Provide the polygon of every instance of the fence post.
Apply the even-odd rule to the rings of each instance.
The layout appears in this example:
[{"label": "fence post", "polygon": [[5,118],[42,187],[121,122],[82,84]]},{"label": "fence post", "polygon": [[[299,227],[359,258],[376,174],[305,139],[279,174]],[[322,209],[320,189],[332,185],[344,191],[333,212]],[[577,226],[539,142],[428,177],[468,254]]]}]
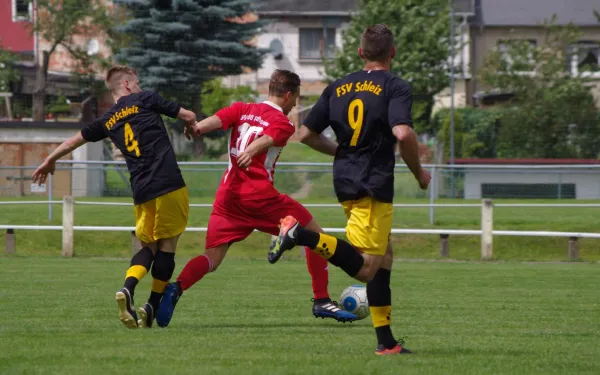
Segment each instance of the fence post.
[{"label": "fence post", "polygon": [[135,230],[133,230],[132,232],[131,230],[132,242],[132,255],[135,255],[141,248],[141,243],[139,239],[137,238]]},{"label": "fence post", "polygon": [[434,208],[436,189],[436,168],[434,165],[432,168],[431,175],[431,179],[429,188],[430,190],[430,225],[433,225],[435,221],[435,208]]},{"label": "fence post", "polygon": [[10,254],[15,253],[16,247],[16,237],[13,229],[7,229],[5,237],[5,249],[7,254]]},{"label": "fence post", "polygon": [[439,253],[440,257],[449,257],[449,235],[447,234],[440,234],[440,246]]},{"label": "fence post", "polygon": [[62,234],[62,255],[71,257],[73,256],[74,230],[73,228],[74,224],[74,201],[72,196],[64,196],[63,201],[63,218],[62,227],[63,225]]},{"label": "fence post", "polygon": [[52,203],[53,197],[53,175],[49,173],[48,178],[48,187],[47,185],[48,191],[48,199],[49,203],[48,210],[48,220],[52,222],[53,216],[53,207]]},{"label": "fence post", "polygon": [[482,202],[482,210],[481,227],[482,231],[481,238],[481,260],[489,260],[492,258],[493,248],[493,205],[491,199],[484,199]]},{"label": "fence post", "polygon": [[570,237],[568,241],[568,260],[570,261],[574,261],[579,260],[579,247],[578,238],[576,237]]}]

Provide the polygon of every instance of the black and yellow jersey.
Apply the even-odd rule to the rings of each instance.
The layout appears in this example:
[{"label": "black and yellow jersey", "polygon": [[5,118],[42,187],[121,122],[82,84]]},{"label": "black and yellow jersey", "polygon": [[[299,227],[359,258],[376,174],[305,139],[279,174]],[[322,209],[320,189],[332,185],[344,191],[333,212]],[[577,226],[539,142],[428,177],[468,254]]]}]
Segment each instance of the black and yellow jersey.
[{"label": "black and yellow jersey", "polygon": [[350,74],[328,85],[303,124],[314,132],[320,133],[331,125],[339,144],[334,162],[334,188],[339,201],[355,200],[368,196],[383,202],[392,202],[394,193],[395,148],[397,141],[391,130],[396,125],[412,125],[411,111],[412,99],[409,85],[403,80],[384,70],[362,70]]},{"label": "black and yellow jersey", "polygon": [[109,137],[112,141],[123,154],[130,174],[130,180],[135,204],[139,204],[186,186],[177,163],[175,154],[160,114],[176,118],[181,107],[177,103],[166,100],[157,93],[148,91],[141,92],[121,97],[105,115],[83,128],[81,132],[84,139],[90,142],[95,142]]}]

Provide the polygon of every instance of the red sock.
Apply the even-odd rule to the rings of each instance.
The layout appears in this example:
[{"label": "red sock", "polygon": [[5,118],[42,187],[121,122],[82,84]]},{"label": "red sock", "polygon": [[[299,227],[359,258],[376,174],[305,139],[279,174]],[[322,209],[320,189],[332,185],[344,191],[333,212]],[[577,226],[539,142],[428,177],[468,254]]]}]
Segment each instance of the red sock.
[{"label": "red sock", "polygon": [[210,259],[205,255],[201,255],[194,258],[189,261],[184,267],[177,279],[180,284],[183,292],[192,286],[202,278],[212,267],[212,263]]},{"label": "red sock", "polygon": [[328,289],[328,264],[327,260],[321,257],[310,249],[309,247],[305,247],[307,266],[312,279],[312,284],[314,299],[329,298]]}]

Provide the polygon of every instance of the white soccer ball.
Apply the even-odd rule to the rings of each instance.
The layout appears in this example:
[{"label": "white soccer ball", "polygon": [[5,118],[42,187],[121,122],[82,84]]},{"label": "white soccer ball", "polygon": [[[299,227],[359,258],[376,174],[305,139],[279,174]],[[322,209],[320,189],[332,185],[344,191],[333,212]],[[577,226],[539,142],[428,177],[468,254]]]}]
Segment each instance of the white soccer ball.
[{"label": "white soccer ball", "polygon": [[359,320],[363,319],[369,316],[370,314],[367,296],[366,287],[363,285],[351,285],[344,290],[341,295],[340,300],[340,304],[343,309],[356,315]]}]

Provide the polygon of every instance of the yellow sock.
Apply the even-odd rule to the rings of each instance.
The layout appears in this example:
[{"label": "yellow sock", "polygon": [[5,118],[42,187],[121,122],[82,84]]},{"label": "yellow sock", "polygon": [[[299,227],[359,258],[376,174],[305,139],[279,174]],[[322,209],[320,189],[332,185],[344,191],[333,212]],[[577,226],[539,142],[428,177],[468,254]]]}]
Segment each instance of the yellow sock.
[{"label": "yellow sock", "polygon": [[369,308],[374,328],[382,327],[383,326],[390,325],[391,321],[391,306],[370,306]]},{"label": "yellow sock", "polygon": [[147,274],[148,270],[144,266],[138,265],[133,265],[127,270],[126,275],[126,279],[130,277],[134,277],[135,278],[139,281],[140,280]]},{"label": "yellow sock", "polygon": [[327,235],[319,232],[319,241],[314,251],[326,259],[330,259],[336,251],[337,245],[337,238],[332,236]]},{"label": "yellow sock", "polygon": [[152,282],[152,286],[151,291],[156,293],[160,293],[162,294],[167,285],[168,285],[169,281],[164,281],[153,278]]}]

